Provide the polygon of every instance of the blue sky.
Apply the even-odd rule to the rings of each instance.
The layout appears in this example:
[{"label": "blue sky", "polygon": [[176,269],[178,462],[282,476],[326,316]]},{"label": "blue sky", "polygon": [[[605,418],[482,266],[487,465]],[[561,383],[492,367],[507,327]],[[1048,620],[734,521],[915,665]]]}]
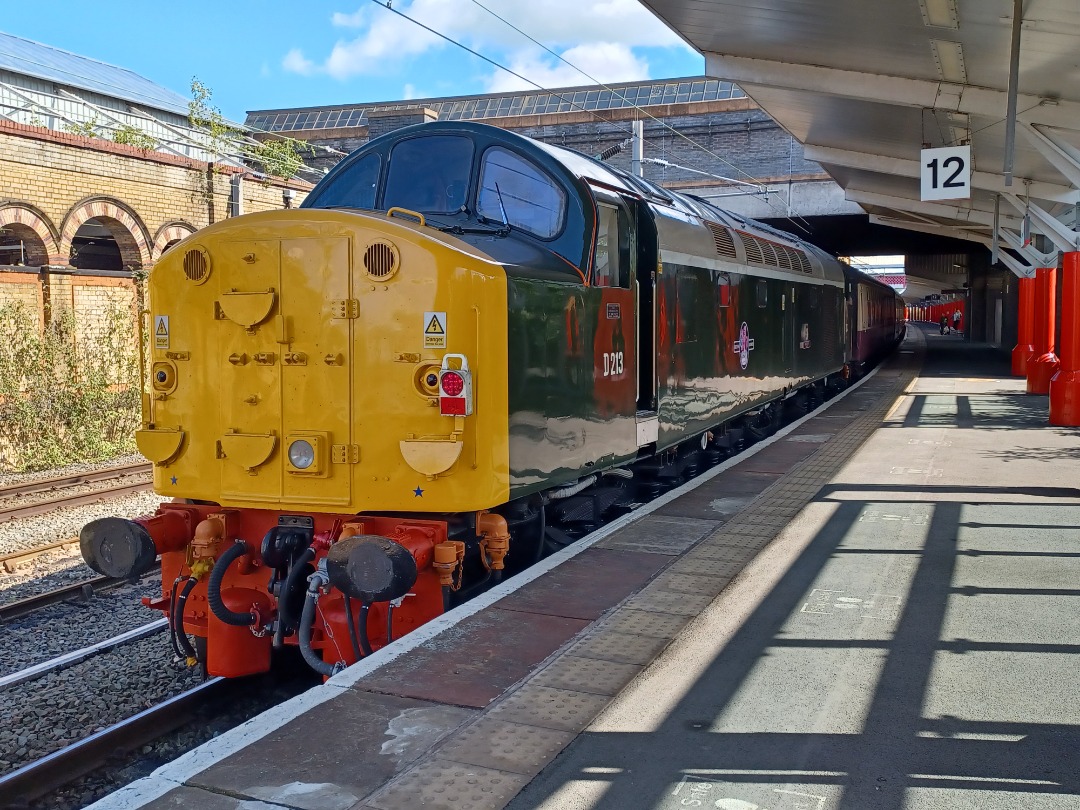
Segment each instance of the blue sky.
[{"label": "blue sky", "polygon": [[[113,0],[105,5],[71,0],[50,0],[45,4],[5,1],[0,19],[0,30],[125,67],[186,96],[193,74],[214,91],[214,101],[230,119],[243,120],[246,110],[506,91],[532,86],[429,34],[370,0],[312,0],[304,4],[274,0],[189,0],[165,4]],[[487,12],[487,8],[605,83],[702,74],[703,60],[634,0],[394,0],[393,8],[418,19],[544,87],[592,83]]]}]

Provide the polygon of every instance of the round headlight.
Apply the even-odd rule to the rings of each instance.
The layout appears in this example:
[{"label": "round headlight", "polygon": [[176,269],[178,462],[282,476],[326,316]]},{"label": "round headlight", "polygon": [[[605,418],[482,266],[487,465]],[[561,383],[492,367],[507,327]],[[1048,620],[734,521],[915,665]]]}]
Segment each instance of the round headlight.
[{"label": "round headlight", "polygon": [[305,440],[296,440],[291,443],[288,449],[288,455],[290,463],[297,469],[306,469],[312,465],[315,459],[314,449],[311,443]]}]

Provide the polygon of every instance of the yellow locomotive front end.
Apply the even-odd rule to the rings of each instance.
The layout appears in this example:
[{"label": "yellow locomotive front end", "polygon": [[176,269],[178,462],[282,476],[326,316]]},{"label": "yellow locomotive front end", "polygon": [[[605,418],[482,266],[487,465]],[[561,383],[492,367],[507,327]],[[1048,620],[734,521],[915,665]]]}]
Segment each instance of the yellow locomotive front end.
[{"label": "yellow locomotive front end", "polygon": [[151,386],[144,405],[144,426],[137,436],[139,450],[155,464],[155,488],[160,494],[236,507],[353,513],[366,510],[444,512],[484,509],[508,500],[506,282],[502,267],[465,244],[403,219],[334,211],[304,210],[249,215],[209,227],[167,253],[151,275]]},{"label": "yellow locomotive front end", "polygon": [[175,499],[150,516],[131,521],[108,517],[88,524],[80,535],[83,557],[99,573],[126,578],[142,575],[160,557],[162,596],[143,602],[169,616],[173,650],[191,664],[201,661],[210,675],[239,676],[269,670],[272,649],[296,644],[312,667],[325,676],[424,624],[450,607],[468,566],[498,581],[511,540],[504,517],[488,511],[509,498],[507,371],[507,286],[503,268],[477,250],[407,217],[324,210],[299,210],[248,215],[209,227],[174,248],[156,265],[150,280],[150,382],[137,446],[154,465],[155,491]]}]

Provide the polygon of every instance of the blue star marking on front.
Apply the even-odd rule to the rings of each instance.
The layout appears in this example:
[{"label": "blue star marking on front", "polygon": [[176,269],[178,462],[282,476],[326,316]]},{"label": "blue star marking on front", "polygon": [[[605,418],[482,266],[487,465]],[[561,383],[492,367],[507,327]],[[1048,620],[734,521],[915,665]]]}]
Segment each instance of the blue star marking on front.
[{"label": "blue star marking on front", "polygon": [[172,485],[176,485],[178,480],[176,476],[172,476],[170,480]]},{"label": "blue star marking on front", "polygon": [[420,486],[417,487],[417,488],[413,490],[415,498],[416,497],[422,497],[423,493],[424,492]]}]

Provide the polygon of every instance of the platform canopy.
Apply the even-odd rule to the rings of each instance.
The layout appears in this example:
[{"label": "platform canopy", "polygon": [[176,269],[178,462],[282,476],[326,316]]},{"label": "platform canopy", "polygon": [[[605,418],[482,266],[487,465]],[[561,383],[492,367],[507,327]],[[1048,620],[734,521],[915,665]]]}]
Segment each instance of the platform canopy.
[{"label": "platform canopy", "polygon": [[[861,205],[876,223],[992,244],[996,220],[1001,260],[1020,276],[1030,275],[1036,266],[1056,266],[1058,252],[1078,249],[1076,231],[1080,179],[1080,4],[1073,0],[641,0],[705,57],[707,75],[735,82],[805,146],[806,157],[818,162],[844,189],[848,199]],[[927,160],[923,148],[971,145],[970,198],[923,202],[919,169]],[[1017,53],[1014,115],[1010,115],[1011,57]],[[1014,30],[1015,8],[1020,8],[1018,31]],[[1045,235],[1025,245],[1028,234]],[[1010,184],[1007,156],[1013,154]]]}]

